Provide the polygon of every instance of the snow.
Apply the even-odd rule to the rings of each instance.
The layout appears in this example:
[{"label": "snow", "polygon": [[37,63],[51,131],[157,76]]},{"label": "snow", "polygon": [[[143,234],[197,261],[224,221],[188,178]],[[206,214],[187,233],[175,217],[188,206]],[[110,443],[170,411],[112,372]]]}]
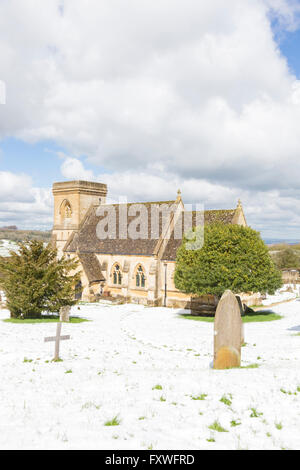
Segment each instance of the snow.
[{"label": "snow", "polygon": [[272,305],[272,304],[293,299],[299,297],[300,291],[300,286],[298,285],[288,284],[284,284],[282,288],[276,291],[274,295],[267,295],[265,300],[262,301],[262,305],[267,306]]},{"label": "snow", "polygon": [[18,247],[18,246],[15,242],[5,239],[1,239],[0,242],[0,257],[9,257],[10,255],[10,251],[17,251]]},{"label": "snow", "polygon": [[[300,390],[300,348],[300,300],[296,299],[276,306],[272,309],[285,317],[277,321],[245,324],[245,340],[247,344],[242,350],[242,366],[259,363],[259,368],[245,368],[221,371],[212,370],[209,366],[213,351],[213,324],[188,320],[180,317],[181,310],[161,308],[149,308],[138,305],[89,304],[73,308],[73,313],[91,321],[78,324],[63,324],[62,335],[71,334],[71,340],[61,342],[61,355],[63,362],[53,363],[54,343],[44,343],[44,337],[55,335],[55,323],[31,324],[12,324],[1,321],[10,315],[6,310],[0,312],[0,449],[149,449],[300,449],[299,401]],[[216,421],[229,432],[219,432],[208,429]],[[105,426],[106,421],[119,416],[120,426]],[[220,401],[224,395],[233,403],[228,405]],[[262,415],[250,418],[252,408]],[[203,400],[191,399],[204,394]],[[161,384],[162,390],[152,389]],[[241,425],[232,426],[233,421]]]}]

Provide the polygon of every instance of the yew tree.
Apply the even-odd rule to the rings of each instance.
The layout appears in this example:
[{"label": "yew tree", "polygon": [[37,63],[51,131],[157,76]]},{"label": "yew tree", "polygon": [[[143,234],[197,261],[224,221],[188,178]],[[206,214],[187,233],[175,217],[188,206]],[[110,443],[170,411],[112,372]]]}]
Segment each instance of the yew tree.
[{"label": "yew tree", "polygon": [[[259,233],[251,228],[237,225],[212,224],[204,227],[204,243],[202,247],[197,249],[191,249],[191,240],[185,238],[177,253],[175,276],[175,286],[182,292],[198,295],[211,294],[221,296],[226,289],[230,289],[235,293],[249,292],[272,293],[282,285],[281,273],[277,268],[268,251],[267,247],[261,238]],[[200,230],[200,227],[193,230]]]},{"label": "yew tree", "polygon": [[5,292],[7,300],[7,306],[13,318],[40,318],[43,312],[58,312],[61,306],[71,306],[75,304],[74,293],[74,288],[79,279],[79,274],[73,274],[78,266],[77,261],[65,258],[58,259],[57,254],[57,250],[50,245],[45,246],[42,241],[34,240],[18,243],[18,248],[16,252],[10,251],[10,257],[0,259],[0,287]]}]

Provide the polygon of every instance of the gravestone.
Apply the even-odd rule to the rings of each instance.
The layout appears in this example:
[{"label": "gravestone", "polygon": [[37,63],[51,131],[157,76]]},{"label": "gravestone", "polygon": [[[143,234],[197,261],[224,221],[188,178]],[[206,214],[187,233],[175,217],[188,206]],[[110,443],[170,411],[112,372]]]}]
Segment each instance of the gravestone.
[{"label": "gravestone", "polygon": [[[223,368],[236,367],[240,365],[240,361],[242,338],[242,322],[239,304],[234,294],[230,290],[226,290],[220,300],[216,311],[214,325],[214,368]],[[226,360],[221,360],[221,356],[226,356]]]},{"label": "gravestone", "polygon": [[64,306],[60,308],[60,322],[69,322],[70,313],[71,307],[69,306]]},{"label": "gravestone", "polygon": [[242,302],[240,296],[236,295],[236,298],[238,302],[240,310],[241,318],[241,346],[245,343],[244,330],[244,324],[242,320],[242,317],[245,313],[245,306]]}]

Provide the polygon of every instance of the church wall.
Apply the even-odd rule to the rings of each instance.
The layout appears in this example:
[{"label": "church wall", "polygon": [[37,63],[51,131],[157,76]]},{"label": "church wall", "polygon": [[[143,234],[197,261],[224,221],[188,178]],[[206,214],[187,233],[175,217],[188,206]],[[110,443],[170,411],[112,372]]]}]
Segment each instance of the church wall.
[{"label": "church wall", "polygon": [[[104,255],[96,254],[97,257],[102,267],[105,266],[105,271],[103,268],[102,271],[106,280],[104,288],[104,296],[109,296],[126,300],[126,301],[131,302],[147,304],[152,304],[154,305],[157,300],[155,294],[156,280],[155,261],[154,257],[127,255]],[[139,265],[143,267],[145,278],[145,287],[136,287],[136,272]],[[120,267],[122,278],[122,285],[115,285],[113,281],[113,271],[117,263]]]},{"label": "church wall", "polygon": [[[82,301],[89,301],[94,300],[96,295],[100,293],[100,285],[104,284],[102,297],[119,299],[128,302],[157,306],[164,305],[165,289],[164,285],[165,279],[165,265],[151,257],[128,255],[99,255],[98,253],[97,257],[102,267],[106,268],[101,270],[106,279],[106,283],[96,283],[90,286],[87,277],[81,268],[81,278],[83,289]],[[190,296],[179,291],[175,287],[174,282],[175,262],[167,262],[167,307],[184,308],[189,308],[190,304]],[[139,265],[142,265],[146,278],[145,287],[136,287],[136,270]],[[116,285],[113,282],[113,269],[116,264],[120,265],[122,276],[122,285]],[[156,286],[157,278],[156,267],[160,270],[160,275],[161,285]]]}]

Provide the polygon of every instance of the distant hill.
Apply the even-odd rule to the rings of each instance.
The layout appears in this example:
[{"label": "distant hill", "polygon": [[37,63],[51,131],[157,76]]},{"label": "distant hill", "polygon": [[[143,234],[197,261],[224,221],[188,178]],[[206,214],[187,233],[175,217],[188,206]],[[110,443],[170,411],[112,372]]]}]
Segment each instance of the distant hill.
[{"label": "distant hill", "polygon": [[0,228],[0,240],[10,240],[16,242],[18,242],[26,240],[40,240],[44,242],[46,242],[50,241],[51,237],[51,231],[47,231],[25,230],[18,230],[11,228],[6,228]]},{"label": "distant hill", "polygon": [[0,227],[0,230],[18,230],[18,227],[14,225],[10,226],[8,226]]},{"label": "distant hill", "polygon": [[300,243],[300,239],[277,239],[267,238],[263,241],[268,245],[277,245],[281,244],[290,245],[295,245]]}]

